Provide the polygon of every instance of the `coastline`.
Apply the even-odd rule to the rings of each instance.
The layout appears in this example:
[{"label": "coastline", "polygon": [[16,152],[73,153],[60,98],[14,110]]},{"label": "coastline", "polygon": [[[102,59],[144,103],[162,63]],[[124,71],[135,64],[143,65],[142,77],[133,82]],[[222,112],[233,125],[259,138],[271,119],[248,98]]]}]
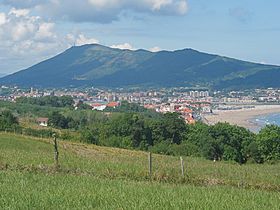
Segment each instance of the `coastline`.
[{"label": "coastline", "polygon": [[217,123],[220,122],[227,122],[233,125],[236,125],[241,126],[253,131],[257,131],[260,127],[261,125],[255,122],[255,118],[259,117],[257,116],[262,116],[276,113],[280,113],[280,105],[255,105],[255,108],[244,109],[238,110],[213,110],[213,114],[210,114],[204,115],[204,117],[208,123],[212,125]]}]

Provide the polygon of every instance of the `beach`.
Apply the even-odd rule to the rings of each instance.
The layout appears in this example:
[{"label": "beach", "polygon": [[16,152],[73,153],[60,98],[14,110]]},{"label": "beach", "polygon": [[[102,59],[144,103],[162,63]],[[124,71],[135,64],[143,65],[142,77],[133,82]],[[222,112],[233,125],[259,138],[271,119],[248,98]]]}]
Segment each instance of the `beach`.
[{"label": "beach", "polygon": [[241,126],[247,128],[251,130],[255,130],[259,128],[259,126],[261,126],[254,122],[254,119],[260,116],[276,113],[280,113],[280,105],[255,105],[255,108],[248,108],[237,110],[213,110],[213,114],[210,114],[204,115],[205,121],[209,124],[213,125],[219,122],[227,122],[233,125],[236,125]]}]

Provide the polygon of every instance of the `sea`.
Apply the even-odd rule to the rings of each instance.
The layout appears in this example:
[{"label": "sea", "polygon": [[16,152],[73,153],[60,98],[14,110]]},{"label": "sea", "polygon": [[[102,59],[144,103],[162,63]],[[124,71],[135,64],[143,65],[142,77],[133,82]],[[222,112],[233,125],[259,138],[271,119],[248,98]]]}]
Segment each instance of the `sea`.
[{"label": "sea", "polygon": [[274,113],[272,114],[262,115],[255,118],[250,121],[253,122],[256,126],[257,124],[257,128],[254,129],[255,132],[257,132],[267,125],[276,125],[280,126],[280,113]]}]

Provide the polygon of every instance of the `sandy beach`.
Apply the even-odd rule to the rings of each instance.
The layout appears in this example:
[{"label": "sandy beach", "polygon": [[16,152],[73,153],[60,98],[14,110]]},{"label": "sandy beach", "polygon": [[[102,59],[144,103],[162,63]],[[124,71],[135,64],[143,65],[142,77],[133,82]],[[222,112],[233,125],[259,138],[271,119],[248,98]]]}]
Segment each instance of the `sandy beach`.
[{"label": "sandy beach", "polygon": [[218,122],[227,122],[231,124],[240,126],[253,130],[257,129],[259,127],[257,124],[253,122],[253,119],[259,116],[264,115],[276,113],[280,113],[280,105],[256,105],[255,108],[236,110],[214,110],[212,115],[204,115],[204,117],[209,124],[215,124]]}]

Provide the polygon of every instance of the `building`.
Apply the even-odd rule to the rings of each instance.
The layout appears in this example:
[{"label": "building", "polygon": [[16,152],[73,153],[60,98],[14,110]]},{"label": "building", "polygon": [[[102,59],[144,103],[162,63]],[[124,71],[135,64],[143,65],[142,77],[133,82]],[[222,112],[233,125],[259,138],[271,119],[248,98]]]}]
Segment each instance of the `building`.
[{"label": "building", "polygon": [[50,119],[46,118],[37,118],[36,123],[37,121],[37,124],[41,126],[46,127],[48,126],[48,120]]},{"label": "building", "polygon": [[97,103],[95,104],[91,104],[92,110],[103,111],[106,107],[106,105]]},{"label": "building", "polygon": [[119,106],[120,104],[117,102],[111,102],[106,105],[106,106],[110,108],[115,108]]}]

